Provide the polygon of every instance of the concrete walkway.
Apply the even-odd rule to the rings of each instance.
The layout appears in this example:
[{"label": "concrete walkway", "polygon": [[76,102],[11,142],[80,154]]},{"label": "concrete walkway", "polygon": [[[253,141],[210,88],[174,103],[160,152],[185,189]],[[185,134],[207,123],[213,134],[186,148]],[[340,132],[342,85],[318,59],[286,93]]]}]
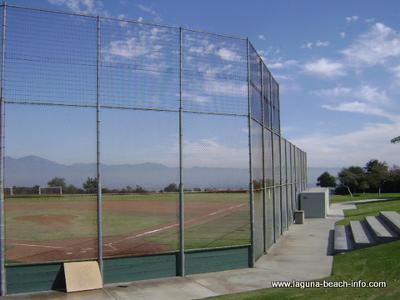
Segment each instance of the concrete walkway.
[{"label": "concrete walkway", "polygon": [[364,200],[358,200],[342,202],[334,203],[330,204],[329,211],[328,215],[332,217],[344,217],[344,210],[351,209],[357,209],[356,204],[370,203],[377,202],[393,201],[393,199],[366,199]]},{"label": "concrete walkway", "polygon": [[78,300],[91,299],[101,300],[106,299],[171,299],[175,300],[184,299],[196,299],[231,293],[246,291],[270,287],[271,281],[282,280],[310,280],[322,278],[331,275],[333,257],[329,255],[329,245],[331,232],[338,217],[329,217],[325,219],[306,219],[304,225],[292,225],[289,231],[285,232],[276,244],[270,249],[269,253],[258,260],[255,268],[242,269],[222,272],[193,275],[182,278],[178,277],[162,279],[141,281],[111,286],[107,286],[101,290],[71,293],[51,292],[22,295],[9,296],[4,299],[74,299]]}]

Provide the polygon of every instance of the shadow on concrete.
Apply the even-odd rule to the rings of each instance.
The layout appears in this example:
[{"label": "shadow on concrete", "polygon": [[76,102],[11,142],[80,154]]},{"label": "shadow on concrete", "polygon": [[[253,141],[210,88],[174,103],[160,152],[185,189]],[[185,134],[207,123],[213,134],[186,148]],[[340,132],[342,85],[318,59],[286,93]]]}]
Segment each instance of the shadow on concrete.
[{"label": "shadow on concrete", "polygon": [[334,254],[334,231],[333,229],[329,231],[328,240],[328,246],[327,244],[326,254],[329,256],[333,256]]}]

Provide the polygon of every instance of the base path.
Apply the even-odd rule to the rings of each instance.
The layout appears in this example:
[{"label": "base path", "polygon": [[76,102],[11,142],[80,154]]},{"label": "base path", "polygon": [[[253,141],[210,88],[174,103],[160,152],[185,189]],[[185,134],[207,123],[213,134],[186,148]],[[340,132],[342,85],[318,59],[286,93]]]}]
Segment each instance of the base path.
[{"label": "base path", "polygon": [[319,279],[331,275],[333,259],[329,252],[330,236],[338,217],[329,217],[325,219],[306,219],[303,225],[292,225],[288,231],[284,233],[276,244],[270,249],[268,254],[258,260],[255,268],[250,268],[220,272],[191,275],[184,278],[177,277],[133,282],[123,286],[109,285],[100,290],[68,294],[60,292],[50,292],[27,295],[4,297],[11,299],[108,299],[169,299],[173,300],[184,299],[195,299],[271,287],[271,281],[310,280]]}]

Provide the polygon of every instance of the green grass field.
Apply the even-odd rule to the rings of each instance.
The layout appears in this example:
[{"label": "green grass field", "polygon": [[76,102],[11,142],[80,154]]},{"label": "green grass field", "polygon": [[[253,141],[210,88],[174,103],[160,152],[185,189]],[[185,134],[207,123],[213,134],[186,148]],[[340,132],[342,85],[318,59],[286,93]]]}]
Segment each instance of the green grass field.
[{"label": "green grass field", "polygon": [[378,202],[368,203],[360,203],[356,205],[357,209],[350,209],[344,211],[345,217],[344,219],[337,222],[337,224],[343,225],[347,225],[352,220],[360,220],[367,216],[377,216],[380,211],[396,211],[400,213],[400,199],[398,200],[394,200]]},{"label": "green grass field", "polygon": [[358,250],[341,255],[335,256],[334,260],[333,275],[324,279],[328,281],[340,281],[344,280],[349,281],[353,280],[374,281],[386,281],[387,288],[309,288],[305,289],[295,288],[271,288],[248,292],[222,296],[211,299],[247,300],[276,299],[353,299],[391,299],[395,300],[400,299],[400,279],[399,275],[400,265],[400,241],[397,241],[369,248]]},{"label": "green grass field", "polygon": [[[9,261],[18,261],[15,253],[22,252],[20,257],[36,255],[39,261],[40,255],[39,247],[43,247],[43,253],[52,247],[64,248],[63,244],[72,247],[80,242],[94,244],[97,234],[97,226],[96,195],[76,195],[46,196],[32,195],[30,196],[14,196],[5,200],[7,254],[10,254]],[[132,255],[138,247],[144,252],[147,244],[150,252],[174,251],[178,248],[179,197],[178,193],[148,193],[144,194],[103,194],[103,237],[106,243],[112,243],[117,255],[119,246],[125,254],[129,249],[131,241]],[[188,249],[244,245],[250,243],[248,197],[247,193],[185,193],[185,245]],[[83,248],[93,248],[93,244],[85,247],[75,249],[71,248],[68,252],[75,252]]]},{"label": "green grass field", "polygon": [[400,199],[400,193],[381,193],[383,194],[379,195],[376,193],[366,193],[362,194],[354,194],[352,198],[350,195],[331,195],[330,198],[330,202],[333,203],[341,202],[354,201],[372,199]]},{"label": "green grass field", "polygon": [[[234,294],[213,298],[214,299],[230,299],[234,300],[247,299],[357,299],[400,299],[400,278],[399,274],[400,266],[400,241],[397,241],[389,243],[334,256],[333,275],[320,280],[335,281],[350,280],[377,281],[386,281],[388,287],[384,288],[310,288],[306,289],[294,288],[269,288],[251,292]],[[341,224],[348,224],[350,220],[357,220],[361,219],[367,215],[376,215],[383,210],[392,210],[400,212],[400,200],[391,200],[391,201],[357,204],[357,209],[349,210],[345,210],[345,219],[336,223]]]}]

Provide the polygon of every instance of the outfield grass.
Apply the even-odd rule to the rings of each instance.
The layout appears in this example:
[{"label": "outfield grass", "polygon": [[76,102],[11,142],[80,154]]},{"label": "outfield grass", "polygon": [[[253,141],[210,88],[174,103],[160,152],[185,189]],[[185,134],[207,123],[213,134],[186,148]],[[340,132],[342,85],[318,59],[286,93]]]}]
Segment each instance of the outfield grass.
[{"label": "outfield grass", "polygon": [[400,193],[381,193],[383,194],[379,195],[376,193],[365,193],[363,194],[353,194],[353,197],[350,197],[350,195],[331,195],[330,198],[330,202],[333,203],[341,202],[354,201],[372,199],[400,199]]},{"label": "outfield grass", "polygon": [[367,216],[378,216],[380,211],[396,211],[400,213],[400,199],[398,200],[382,201],[378,202],[366,203],[362,203],[356,204],[357,209],[349,209],[344,211],[345,218],[337,222],[336,224],[344,225],[348,225],[351,220],[360,220]]},{"label": "outfield grass", "polygon": [[[8,197],[5,202],[6,230],[6,240],[15,245],[19,243],[27,244],[44,243],[47,245],[59,246],[59,242],[81,239],[97,239],[97,208],[96,195],[81,195],[46,195],[18,196]],[[147,233],[140,237],[141,243],[166,246],[171,251],[177,249],[179,238],[178,232],[179,214],[179,193],[144,193],[142,194],[103,194],[103,236],[105,240],[114,238],[133,237],[137,234]],[[187,223],[185,230],[185,249],[246,245],[250,243],[250,217],[247,193],[185,193],[185,219]],[[14,251],[15,246],[9,246],[6,251]]]},{"label": "outfield grass", "polygon": [[340,281],[344,280],[349,281],[353,280],[374,281],[386,281],[388,287],[384,288],[310,288],[306,289],[292,288],[271,288],[248,292],[222,296],[213,298],[214,299],[229,299],[233,300],[250,299],[336,299],[400,299],[400,278],[399,274],[400,268],[400,241],[389,243],[355,251],[340,255],[336,255],[334,259],[333,275],[324,279],[330,281]]}]

